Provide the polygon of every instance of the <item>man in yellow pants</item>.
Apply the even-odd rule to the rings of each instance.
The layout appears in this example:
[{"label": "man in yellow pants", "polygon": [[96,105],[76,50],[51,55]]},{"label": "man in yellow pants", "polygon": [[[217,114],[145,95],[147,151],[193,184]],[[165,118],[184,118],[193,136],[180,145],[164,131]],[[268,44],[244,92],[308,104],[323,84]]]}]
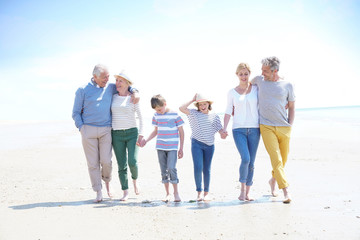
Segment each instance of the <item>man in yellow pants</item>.
[{"label": "man in yellow pants", "polygon": [[272,166],[272,177],[269,181],[271,188],[272,196],[278,196],[275,192],[275,184],[278,183],[279,189],[283,190],[285,199],[283,203],[291,203],[291,198],[288,189],[289,184],[286,179],[284,168],[288,158],[291,128],[295,117],[295,96],[292,84],[280,78],[278,74],[280,62],[277,57],[269,57],[262,60],[262,76],[258,76],[253,79],[252,84],[258,85],[258,94],[260,121],[260,129],[265,147],[270,157]]}]

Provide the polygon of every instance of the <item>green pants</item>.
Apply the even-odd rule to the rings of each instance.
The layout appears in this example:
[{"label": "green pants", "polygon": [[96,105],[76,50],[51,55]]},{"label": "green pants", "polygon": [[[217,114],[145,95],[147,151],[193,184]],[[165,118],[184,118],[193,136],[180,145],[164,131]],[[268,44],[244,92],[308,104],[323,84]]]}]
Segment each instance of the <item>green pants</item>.
[{"label": "green pants", "polygon": [[138,136],[138,128],[130,128],[132,129],[120,130],[112,130],[112,143],[113,147],[116,157],[118,165],[118,173],[121,185],[123,190],[127,190],[128,188],[127,165],[129,165],[131,175],[132,179],[136,180],[138,176],[138,172],[137,159],[138,148],[136,144]]}]

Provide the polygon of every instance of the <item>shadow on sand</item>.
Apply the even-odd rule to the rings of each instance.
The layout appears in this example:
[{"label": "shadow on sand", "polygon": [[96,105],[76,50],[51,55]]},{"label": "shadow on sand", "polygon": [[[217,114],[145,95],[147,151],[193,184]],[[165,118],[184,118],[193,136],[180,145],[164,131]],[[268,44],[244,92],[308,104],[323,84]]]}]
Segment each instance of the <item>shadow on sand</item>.
[{"label": "shadow on sand", "polygon": [[105,199],[101,202],[97,203],[94,203],[93,200],[77,201],[63,202],[47,202],[27,204],[22,205],[8,206],[14,210],[26,210],[36,208],[43,208],[66,207],[73,207],[87,205],[92,205],[96,208],[123,207],[142,207],[147,208],[163,206],[170,207],[185,207],[190,210],[201,209],[207,209],[213,207],[223,207],[238,206],[252,204],[257,204],[272,203],[283,202],[279,199],[274,198],[270,195],[263,195],[262,197],[253,201],[241,201],[237,200],[225,201],[219,201],[197,202],[193,200],[180,202],[164,202],[160,200],[145,200],[141,202],[132,202],[137,199],[129,198],[129,201],[122,202],[117,199]]}]

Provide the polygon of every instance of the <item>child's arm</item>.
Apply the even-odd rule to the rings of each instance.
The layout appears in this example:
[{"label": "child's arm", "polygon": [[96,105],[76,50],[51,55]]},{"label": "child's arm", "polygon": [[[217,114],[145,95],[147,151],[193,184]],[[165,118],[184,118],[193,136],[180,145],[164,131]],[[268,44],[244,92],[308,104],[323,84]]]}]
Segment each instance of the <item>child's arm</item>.
[{"label": "child's arm", "polygon": [[154,138],[156,135],[157,137],[157,127],[155,127],[153,131],[149,136],[147,139],[143,138],[142,139],[140,145],[140,147],[144,147],[146,144],[148,142]]},{"label": "child's arm", "polygon": [[188,110],[189,105],[195,101],[196,101],[196,95],[197,95],[196,93],[192,100],[185,103],[181,106],[180,105],[179,110],[183,113],[187,115],[191,114],[190,113],[189,108]]},{"label": "child's arm", "polygon": [[181,159],[183,157],[183,153],[184,137],[184,131],[182,126],[181,126],[177,129],[179,130],[180,146],[178,153],[178,159]]}]

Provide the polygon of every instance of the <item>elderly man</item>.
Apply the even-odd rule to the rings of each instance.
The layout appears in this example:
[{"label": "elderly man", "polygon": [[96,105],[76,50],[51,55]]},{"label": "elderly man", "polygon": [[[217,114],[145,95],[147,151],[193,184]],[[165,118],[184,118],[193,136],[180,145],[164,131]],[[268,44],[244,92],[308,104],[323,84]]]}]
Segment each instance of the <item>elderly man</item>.
[{"label": "elderly man", "polygon": [[258,93],[260,124],[260,129],[265,147],[270,157],[273,170],[272,173],[272,177],[269,182],[273,196],[278,196],[275,192],[275,185],[277,181],[280,190],[282,188],[285,198],[284,203],[290,203],[291,200],[288,189],[289,184],[286,179],[284,168],[288,158],[291,128],[295,117],[295,96],[292,84],[280,78],[278,74],[280,62],[277,57],[269,57],[262,60],[262,76],[257,76],[252,80],[252,84],[256,84],[259,90]]},{"label": "elderly man", "polygon": [[[76,126],[81,133],[82,139],[82,143],[87,161],[88,169],[93,190],[96,192],[96,198],[93,202],[100,202],[103,200],[102,193],[102,184],[101,179],[105,182],[107,193],[110,198],[112,197],[110,192],[109,183],[111,179],[112,165],[112,149],[111,126],[112,121],[111,116],[111,107],[112,97],[117,91],[114,83],[108,83],[109,77],[109,70],[104,66],[99,64],[94,67],[93,73],[93,77],[89,83],[79,88],[76,92],[72,115]],[[133,100],[137,102],[139,99],[133,97]],[[129,89],[130,92],[135,92],[135,89]]]}]

